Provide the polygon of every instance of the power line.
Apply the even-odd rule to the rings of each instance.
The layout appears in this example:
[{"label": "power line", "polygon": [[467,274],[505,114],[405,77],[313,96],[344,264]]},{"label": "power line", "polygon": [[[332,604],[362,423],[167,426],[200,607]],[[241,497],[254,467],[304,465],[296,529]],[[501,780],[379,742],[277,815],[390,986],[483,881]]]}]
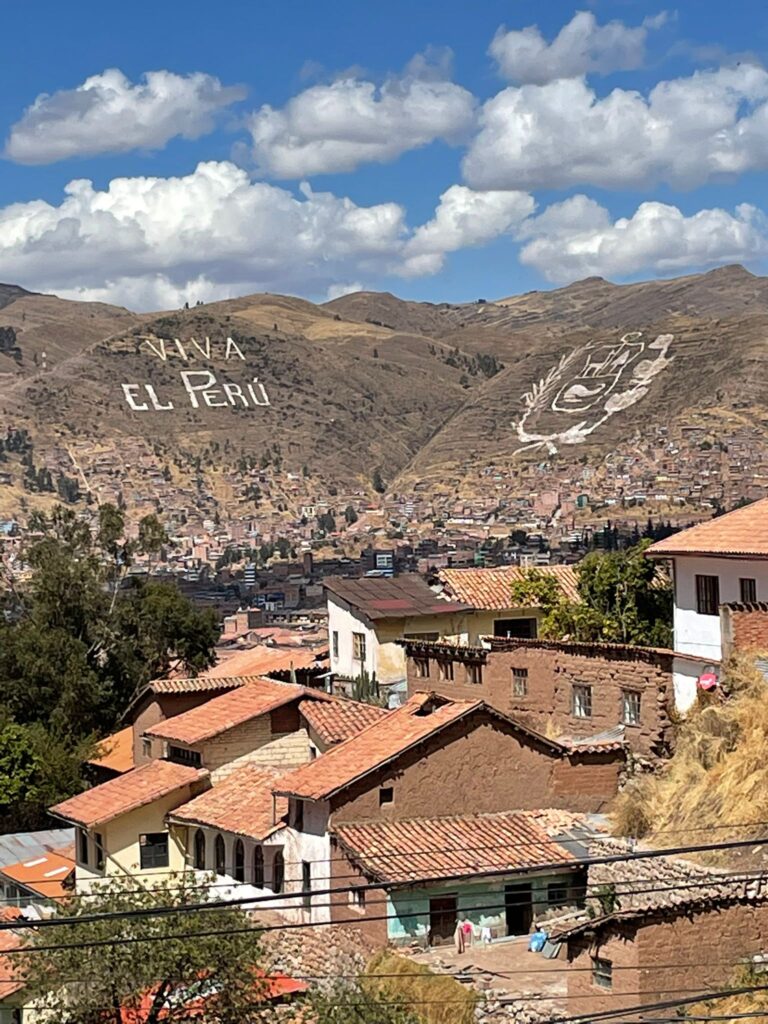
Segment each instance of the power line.
[{"label": "power line", "polygon": [[[675,854],[742,848],[768,843],[767,838],[741,840],[695,846],[638,851],[626,854],[589,857],[575,862],[571,859],[527,866],[522,870],[527,874],[534,872],[555,872],[562,869],[644,860],[650,860]],[[238,897],[225,900],[216,900],[201,904],[183,904],[179,905],[105,912],[73,918],[53,918],[36,922],[34,927],[53,927],[70,923],[74,920],[84,923],[100,920],[109,920],[161,916],[198,910],[208,910],[273,902],[276,896],[272,894],[267,896]],[[476,871],[469,875],[465,872],[427,877],[395,879],[386,882],[368,883],[352,886],[335,887],[294,891],[284,897],[293,899],[353,892],[359,893],[393,886],[432,885],[455,881],[463,881],[480,873]],[[484,878],[507,877],[513,872],[517,873],[514,868],[505,868],[481,871]],[[0,931],[16,927],[29,927],[29,924],[0,922]]]}]

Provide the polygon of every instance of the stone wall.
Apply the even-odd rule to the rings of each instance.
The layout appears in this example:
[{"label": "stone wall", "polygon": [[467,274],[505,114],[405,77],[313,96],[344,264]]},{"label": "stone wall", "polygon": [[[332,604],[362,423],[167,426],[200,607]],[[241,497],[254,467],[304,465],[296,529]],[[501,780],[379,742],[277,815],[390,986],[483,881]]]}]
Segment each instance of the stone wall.
[{"label": "stone wall", "polygon": [[[667,752],[671,738],[670,710],[673,702],[673,652],[621,645],[572,643],[517,639],[491,639],[491,650],[483,653],[479,684],[470,682],[466,666],[467,653],[446,646],[424,645],[419,654],[410,644],[407,670],[409,695],[419,690],[432,690],[457,699],[483,699],[501,711],[548,735],[586,737],[624,724],[626,741],[633,752],[644,757],[661,757]],[[583,718],[573,715],[573,687],[577,685],[591,688],[591,714]],[[641,705],[638,725],[626,723],[623,714],[623,693],[637,694]],[[524,678],[524,693],[515,690],[515,673]],[[445,664],[453,664],[453,670],[446,673]]]}]

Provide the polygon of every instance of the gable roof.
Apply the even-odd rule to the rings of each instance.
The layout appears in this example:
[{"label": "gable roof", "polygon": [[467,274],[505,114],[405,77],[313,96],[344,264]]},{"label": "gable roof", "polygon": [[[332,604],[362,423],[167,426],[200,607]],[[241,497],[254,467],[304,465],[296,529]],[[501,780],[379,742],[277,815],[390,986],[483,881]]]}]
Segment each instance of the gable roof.
[{"label": "gable roof", "polygon": [[484,701],[453,701],[432,693],[416,693],[400,707],[312,761],[284,775],[275,788],[275,792],[310,800],[326,799],[355,781],[397,757],[435,733],[481,709],[511,725],[514,729],[542,743],[559,755],[566,750],[561,745],[542,736],[487,705]]},{"label": "gable roof", "polygon": [[339,699],[332,702],[308,700],[302,701],[299,707],[302,714],[310,726],[327,746],[339,743],[358,734],[364,728],[379,721],[391,713],[386,709],[357,701]]},{"label": "gable roof", "polygon": [[[479,609],[490,610],[508,609],[517,606],[511,597],[510,588],[515,581],[525,581],[528,570],[519,566],[504,566],[487,568],[445,569],[439,571],[438,576],[448,591],[455,599],[466,602]],[[568,565],[536,566],[535,571],[556,579],[564,596],[573,601],[579,601],[578,576],[573,566]]]},{"label": "gable roof", "polygon": [[768,497],[672,535],[650,546],[645,553],[650,557],[670,557],[676,555],[719,555],[725,557],[747,557],[768,558]]},{"label": "gable roof", "polygon": [[438,615],[472,611],[472,607],[459,601],[442,598],[431,589],[422,577],[416,574],[405,574],[390,578],[382,577],[349,579],[332,577],[324,581],[325,590],[333,597],[337,597],[372,620]]},{"label": "gable roof", "polygon": [[146,735],[186,744],[194,744],[204,741],[293,701],[303,698],[322,700],[334,700],[329,695],[297,685],[256,678],[250,680],[243,686],[214,698],[187,711],[156,724],[146,730]]},{"label": "gable roof", "polygon": [[229,774],[210,789],[170,812],[168,816],[170,820],[199,825],[222,830],[261,841],[284,826],[281,818],[287,813],[288,803],[285,798],[278,797],[273,800],[272,790],[280,773],[280,769],[257,765],[246,765]]},{"label": "gable roof", "polygon": [[86,828],[92,828],[153,802],[199,780],[209,778],[206,770],[161,760],[154,760],[56,805],[50,809],[53,814]]},{"label": "gable roof", "polygon": [[540,825],[523,811],[372,822],[335,826],[331,831],[345,851],[369,878],[388,883],[422,882],[445,876],[480,875],[501,870],[520,871],[533,868],[542,863],[576,862],[572,853],[552,839]]}]

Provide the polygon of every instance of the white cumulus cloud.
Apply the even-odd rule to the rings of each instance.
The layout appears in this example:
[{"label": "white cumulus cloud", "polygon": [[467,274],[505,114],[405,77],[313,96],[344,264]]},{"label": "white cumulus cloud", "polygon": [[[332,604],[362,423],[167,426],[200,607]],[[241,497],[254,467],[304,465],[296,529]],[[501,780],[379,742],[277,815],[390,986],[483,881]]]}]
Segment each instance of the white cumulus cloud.
[{"label": "white cumulus cloud", "polygon": [[116,302],[136,308],[168,307],[265,290],[319,295],[332,288],[357,287],[367,275],[432,273],[440,267],[444,254],[466,245],[477,245],[518,224],[533,207],[530,198],[509,193],[476,194],[462,185],[444,192],[432,221],[415,231],[408,227],[404,207],[392,202],[365,206],[302,184],[298,196],[284,188],[250,179],[246,171],[229,162],[207,162],[184,177],[114,178],[103,191],[87,180],[70,181],[59,206],[40,200],[13,204],[0,210],[0,278],[74,298]]},{"label": "white cumulus cloud", "polygon": [[202,73],[180,75],[164,70],[145,73],[141,82],[133,84],[119,69],[109,69],[87,79],[76,88],[39,96],[12,127],[5,148],[5,157],[23,164],[44,164],[68,158],[163,147],[172,137],[197,138],[213,130],[216,116],[222,109],[245,97],[246,90],[238,86],[225,86],[215,77]]},{"label": "white cumulus cloud", "polygon": [[480,128],[465,156],[463,170],[468,184],[477,189],[558,188],[584,184],[610,188],[642,188],[662,181],[678,188],[689,188],[768,166],[768,71],[756,65],[743,64],[736,67],[698,72],[688,77],[658,83],[646,97],[635,91],[616,89],[601,99],[582,79],[563,79],[546,84],[506,88],[485,104],[480,116]]},{"label": "white cumulus cloud", "polygon": [[465,186],[453,185],[442,194],[434,216],[430,221],[415,230],[404,249],[406,260],[404,272],[414,274],[435,273],[441,269],[446,254],[463,248],[481,245],[520,226],[524,220],[533,213],[535,205],[533,198],[525,192],[501,191],[476,192]]},{"label": "white cumulus cloud", "polygon": [[347,77],[331,83],[314,85],[294,97],[281,110],[265,105],[251,115],[248,125],[252,140],[252,153],[259,170],[268,176],[285,179],[306,177],[318,174],[350,171],[366,163],[391,161],[406,151],[424,146],[438,139],[454,144],[465,138],[474,121],[476,101],[469,91],[443,77],[447,69],[443,60],[437,67],[422,58],[414,58],[402,76],[390,78],[379,87],[358,77]]},{"label": "white cumulus cloud", "polygon": [[649,30],[660,27],[667,18],[664,13],[645,19],[641,26],[630,27],[617,20],[600,26],[592,12],[580,11],[560,31],[551,44],[547,42],[535,24],[519,30],[508,30],[503,25],[497,32],[488,51],[497,63],[499,71],[505,78],[516,82],[542,84],[556,79],[577,77],[591,73],[607,74],[614,71],[636,69],[644,63],[646,40]]},{"label": "white cumulus cloud", "polygon": [[554,204],[522,226],[518,236],[526,241],[519,255],[522,263],[532,266],[553,282],[564,283],[589,276],[624,277],[643,272],[671,273],[725,263],[750,261],[768,254],[768,224],[762,212],[747,203],[737,206],[733,214],[719,208],[705,209],[687,217],[675,206],[654,202],[643,202],[631,217],[612,220],[608,211],[594,200],[583,195],[576,195],[562,202]]}]

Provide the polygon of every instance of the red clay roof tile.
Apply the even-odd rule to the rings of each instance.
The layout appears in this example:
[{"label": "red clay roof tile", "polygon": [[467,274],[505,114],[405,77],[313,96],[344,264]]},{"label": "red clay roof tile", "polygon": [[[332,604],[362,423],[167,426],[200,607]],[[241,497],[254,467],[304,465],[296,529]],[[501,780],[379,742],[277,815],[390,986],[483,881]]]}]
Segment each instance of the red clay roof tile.
[{"label": "red clay roof tile", "polygon": [[53,814],[87,828],[91,828],[146,805],[190,784],[208,777],[208,771],[162,760],[154,760],[60,803],[51,808]]},{"label": "red clay roof tile", "polygon": [[[479,609],[490,610],[500,610],[515,607],[511,594],[511,586],[513,582],[525,579],[526,569],[518,566],[506,566],[489,568],[443,569],[438,574],[439,579],[444,583],[448,592],[457,599],[468,603]],[[536,571],[556,578],[565,597],[573,601],[579,601],[578,584],[578,576],[573,566],[556,565],[535,567]]]},{"label": "red clay roof tile", "polygon": [[768,557],[768,497],[672,535],[650,546],[645,554],[651,557],[668,557],[676,555],[707,555]]},{"label": "red clay roof tile", "polygon": [[131,725],[103,739],[97,748],[97,755],[87,763],[121,773],[121,774],[130,770],[135,767],[133,745],[133,729]]},{"label": "red clay roof tile", "polygon": [[246,685],[216,697],[205,703],[157,724],[146,730],[147,735],[185,744],[195,744],[213,737],[297,699],[305,698],[330,701],[334,699],[321,691],[314,691],[301,686],[258,678],[249,680]]},{"label": "red clay roof tile", "polygon": [[265,766],[247,765],[230,774],[204,793],[175,809],[169,815],[170,819],[184,823],[197,824],[260,840],[265,839],[283,825],[282,818],[287,813],[288,803],[287,799],[280,797],[275,798],[273,807],[273,789],[280,773],[278,769]]},{"label": "red clay roof tile", "polygon": [[302,766],[284,776],[276,787],[276,792],[313,800],[325,799],[351,782],[373,770],[445,726],[482,706],[483,701],[443,701],[427,714],[422,713],[422,707],[435,701],[435,695],[420,693],[413,696],[405,704],[325,753],[316,760]]},{"label": "red clay roof tile", "polygon": [[571,853],[552,839],[543,828],[522,811],[501,813],[371,822],[336,826],[331,830],[344,849],[370,878],[390,883],[424,881],[442,876],[481,875],[485,872],[502,870],[519,871],[541,864],[575,860]]},{"label": "red clay roof tile", "polygon": [[336,744],[354,736],[369,725],[381,720],[390,713],[385,709],[361,702],[349,700],[339,700],[332,702],[305,700],[300,705],[300,712],[326,745]]}]

